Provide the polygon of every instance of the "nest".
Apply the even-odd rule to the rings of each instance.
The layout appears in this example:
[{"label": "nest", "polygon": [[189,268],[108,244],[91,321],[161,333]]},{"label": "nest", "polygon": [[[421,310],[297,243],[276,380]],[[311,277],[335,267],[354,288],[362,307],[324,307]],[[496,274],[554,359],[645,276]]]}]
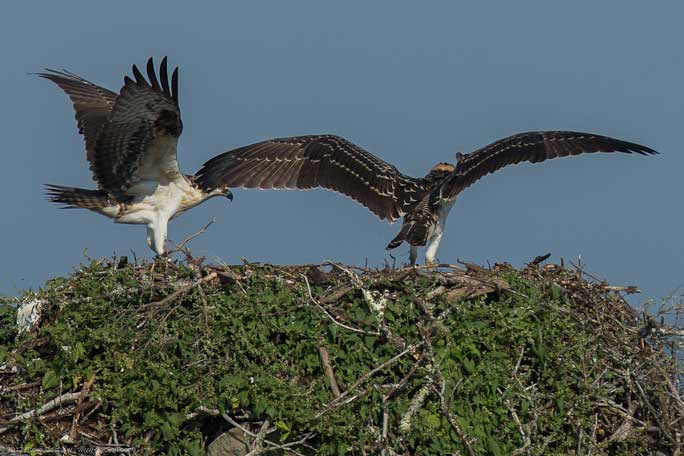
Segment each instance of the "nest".
[{"label": "nest", "polygon": [[[582,268],[542,263],[541,257],[519,271],[504,263],[490,269],[468,264],[423,268],[366,269],[335,264],[287,266],[248,263],[232,266],[207,265],[189,256],[184,262],[131,264],[124,258],[94,262],[67,279],[54,280],[41,292],[20,298],[31,303],[32,326],[21,335],[11,334],[0,341],[0,453],[39,448],[41,452],[63,453],[85,448],[111,454],[191,450],[177,442],[190,442],[212,454],[331,453],[343,448],[352,453],[425,454],[438,448],[461,454],[545,454],[549,452],[609,454],[633,454],[647,450],[679,455],[682,449],[684,414],[681,368],[682,330],[659,320],[659,313],[639,314],[621,295],[638,291],[633,287],[615,287],[588,275]],[[132,382],[151,375],[136,364],[156,358],[168,361],[166,376],[186,376],[193,392],[172,404],[150,404],[150,413],[128,407],[114,384],[119,375]],[[278,388],[303,400],[296,413],[267,395]],[[112,339],[110,346],[85,339],[108,324],[126,342]],[[84,331],[82,344],[64,345],[66,327]],[[92,324],[78,320],[79,312],[108,312],[105,320]],[[496,384],[486,384],[485,365],[493,366],[499,376]],[[218,322],[236,315],[242,320],[225,324],[231,334],[222,336]],[[196,342],[184,347],[182,328],[196,332]],[[511,333],[510,344],[500,344],[499,332]],[[262,340],[264,355],[250,343],[249,338]],[[116,365],[106,367],[93,361],[105,357]],[[507,423],[507,429],[491,429],[496,420]],[[682,310],[677,306],[660,310],[661,314]],[[44,303],[38,315],[34,303]],[[357,438],[349,437],[356,426]]]}]

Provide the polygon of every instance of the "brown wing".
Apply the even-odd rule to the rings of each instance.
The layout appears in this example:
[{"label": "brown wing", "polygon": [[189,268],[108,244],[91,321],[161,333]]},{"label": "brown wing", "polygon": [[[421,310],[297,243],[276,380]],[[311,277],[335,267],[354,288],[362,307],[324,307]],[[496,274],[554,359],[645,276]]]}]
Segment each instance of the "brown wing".
[{"label": "brown wing", "polygon": [[158,183],[166,183],[183,177],[179,170],[176,154],[176,144],[183,129],[178,104],[178,67],[173,72],[170,86],[167,71],[167,61],[164,57],[160,67],[161,85],[156,75],[152,58],[146,63],[149,83],[134,64],[133,69],[135,80],[125,77],[123,87],[117,99],[108,122],[104,125],[96,143],[92,168],[100,188],[118,195],[133,195],[146,192]]},{"label": "brown wing", "polygon": [[452,199],[466,188],[482,177],[509,165],[524,162],[538,163],[548,159],[597,152],[610,152],[637,153],[643,155],[658,154],[655,150],[645,146],[608,137],[588,133],[565,131],[543,131],[516,134],[495,142],[467,155],[462,155],[453,173],[444,183],[441,188],[441,198]]},{"label": "brown wing", "polygon": [[213,158],[203,165],[197,175],[199,183],[208,189],[226,186],[234,188],[287,189],[310,189],[320,187],[344,194],[362,204],[381,219],[387,219],[392,222],[402,216],[429,191],[429,185],[422,179],[412,178],[401,173],[393,166],[345,139],[334,135],[315,135],[273,139],[230,151]]},{"label": "brown wing", "polygon": [[92,162],[95,144],[102,127],[108,120],[117,98],[117,94],[107,89],[94,84],[87,80],[67,71],[58,71],[47,69],[45,73],[39,73],[38,76],[50,80],[62,89],[71,99],[80,133],[84,135],[86,146],[86,159]]}]

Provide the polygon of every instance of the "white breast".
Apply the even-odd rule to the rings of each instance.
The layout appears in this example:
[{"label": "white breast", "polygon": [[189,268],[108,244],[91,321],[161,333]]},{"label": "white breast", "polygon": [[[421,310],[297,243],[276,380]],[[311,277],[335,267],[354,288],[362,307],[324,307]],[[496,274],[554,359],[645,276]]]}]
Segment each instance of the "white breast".
[{"label": "white breast", "polygon": [[166,185],[160,185],[156,183],[148,181],[144,181],[135,185],[136,195],[133,201],[129,204],[125,213],[115,221],[118,223],[143,224],[154,224],[159,220],[168,220],[174,216],[181,208],[181,204],[188,196],[188,194],[193,194],[195,190],[189,185],[185,179],[171,182]]}]

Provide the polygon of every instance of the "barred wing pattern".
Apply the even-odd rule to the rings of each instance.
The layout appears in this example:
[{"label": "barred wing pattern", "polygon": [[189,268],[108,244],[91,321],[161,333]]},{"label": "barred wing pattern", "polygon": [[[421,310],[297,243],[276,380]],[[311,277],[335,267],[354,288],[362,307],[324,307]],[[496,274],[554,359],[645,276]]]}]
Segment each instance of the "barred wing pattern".
[{"label": "barred wing pattern", "polygon": [[454,172],[444,183],[441,187],[441,198],[452,199],[465,189],[484,176],[509,165],[524,162],[538,163],[548,159],[576,155],[584,153],[605,152],[637,153],[643,155],[658,154],[655,150],[645,146],[604,136],[587,133],[567,131],[537,131],[517,134],[504,138],[467,155],[461,156]]},{"label": "barred wing pattern", "polygon": [[427,195],[404,218],[400,232],[390,242],[385,249],[395,249],[405,241],[414,246],[422,246],[427,243],[431,233],[431,230],[439,221],[440,212],[433,209],[430,195]]},{"label": "barred wing pattern", "polygon": [[79,131],[84,137],[86,145],[86,159],[92,163],[95,145],[100,132],[103,126],[108,120],[117,98],[117,94],[65,70],[61,71],[46,69],[46,73],[39,73],[38,76],[50,80],[63,90],[71,99],[74,109]]},{"label": "barred wing pattern", "polygon": [[100,188],[121,196],[132,195],[141,190],[135,189],[134,184],[148,181],[164,184],[182,177],[176,157],[176,144],[183,129],[178,104],[178,67],[173,72],[170,86],[167,71],[167,59],[163,58],[160,68],[160,82],[157,78],[152,58],[147,61],[147,69],[149,83],[134,64],[132,69],[135,80],[125,77],[123,86],[112,111],[110,118],[101,131],[95,147],[93,170]]},{"label": "barred wing pattern", "polygon": [[230,151],[213,158],[203,165],[197,175],[200,184],[206,187],[215,188],[223,185],[234,188],[287,189],[310,189],[320,187],[343,194],[355,200],[367,208],[381,219],[387,219],[392,222],[403,216],[425,196],[430,189],[430,182],[404,175],[395,167],[347,140],[336,135],[315,135],[273,139]]}]

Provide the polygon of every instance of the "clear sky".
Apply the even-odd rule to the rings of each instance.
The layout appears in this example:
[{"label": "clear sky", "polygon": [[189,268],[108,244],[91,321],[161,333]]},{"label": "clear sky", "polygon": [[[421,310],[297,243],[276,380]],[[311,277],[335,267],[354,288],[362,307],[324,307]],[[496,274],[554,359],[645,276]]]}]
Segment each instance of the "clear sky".
[{"label": "clear sky", "polygon": [[[169,56],[170,64],[180,66],[180,101],[185,129],[178,147],[182,170],[193,174],[207,159],[229,149],[273,137],[333,132],[353,141],[412,175],[424,175],[435,162],[454,161],[455,151],[468,152],[507,135],[528,130],[561,129],[599,133],[645,144],[662,152],[662,156],[589,155],[510,167],[483,179],[461,195],[451,213],[438,258],[449,263],[459,259],[482,264],[507,261],[517,266],[546,251],[570,261],[581,255],[589,271],[616,284],[637,284],[645,291],[635,302],[664,297],[684,283],[684,250],[681,176],[684,165],[680,142],[684,116],[684,34],[681,24],[684,8],[681,2],[618,1],[530,2],[299,1],[189,2],[95,2],[12,2],[4,6],[0,22],[0,118],[2,141],[0,294],[17,295],[22,289],[38,287],[48,278],[70,272],[89,256],[97,258],[118,253],[150,257],[143,226],[117,225],[99,215],[82,210],[60,210],[43,199],[43,183],[93,187],[68,97],[50,83],[28,74],[46,68],[65,68],[117,92],[132,63],[143,65],[149,56]],[[361,265],[380,265],[388,257],[384,247],[400,227],[382,222],[350,200],[322,190],[307,192],[237,190],[233,202],[215,198],[171,223],[170,238],[180,240],[216,218],[210,231],[190,244],[195,254],[233,264],[241,259],[286,264],[322,262],[327,259]],[[408,253],[404,246],[393,253],[406,262]]]}]

